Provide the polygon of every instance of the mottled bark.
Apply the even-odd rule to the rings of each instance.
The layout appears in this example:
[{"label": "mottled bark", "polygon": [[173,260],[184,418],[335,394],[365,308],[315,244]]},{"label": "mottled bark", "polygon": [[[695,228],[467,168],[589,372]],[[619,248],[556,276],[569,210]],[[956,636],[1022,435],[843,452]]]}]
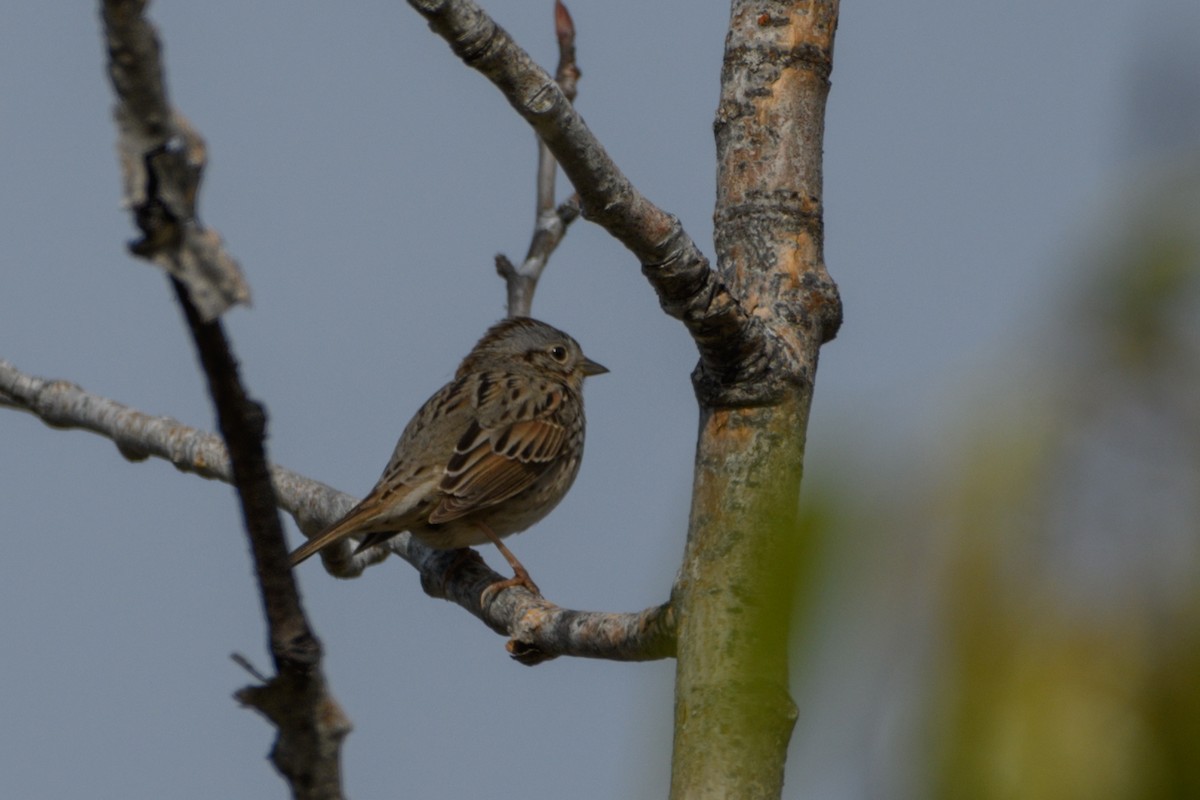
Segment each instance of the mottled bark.
[{"label": "mottled bark", "polygon": [[819,346],[834,336],[841,319],[841,304],[822,258],[821,161],[825,106],[838,2],[748,2],[734,0],[727,39],[715,128],[718,156],[718,185],[715,224],[719,274],[743,306],[759,317],[783,346],[771,367],[789,391],[760,407],[734,408],[704,404],[714,393],[701,390],[701,421],[687,552],[673,598],[679,624],[671,798],[778,798],[781,794],[786,751],[797,712],[788,693],[787,642],[800,536],[796,520],[806,432]]}]

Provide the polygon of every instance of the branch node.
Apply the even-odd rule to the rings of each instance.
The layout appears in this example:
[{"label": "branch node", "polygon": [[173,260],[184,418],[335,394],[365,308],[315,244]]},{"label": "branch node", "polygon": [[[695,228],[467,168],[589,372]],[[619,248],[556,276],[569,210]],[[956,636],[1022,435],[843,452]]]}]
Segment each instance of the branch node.
[{"label": "branch node", "polygon": [[556,655],[547,653],[534,644],[511,638],[506,644],[506,649],[512,659],[517,662],[526,666],[535,666],[558,657]]}]

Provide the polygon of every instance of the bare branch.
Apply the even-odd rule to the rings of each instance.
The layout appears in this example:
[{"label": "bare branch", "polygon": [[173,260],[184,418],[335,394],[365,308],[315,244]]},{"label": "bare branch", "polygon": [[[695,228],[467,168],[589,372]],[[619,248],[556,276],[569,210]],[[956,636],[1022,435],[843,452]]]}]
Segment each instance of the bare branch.
[{"label": "bare branch", "polygon": [[636,613],[585,612],[564,609],[523,589],[510,589],[493,596],[486,605],[479,604],[484,590],[501,578],[477,557],[463,564],[455,551],[431,550],[412,537],[406,536],[401,555],[420,570],[423,589],[431,596],[447,599],[465,608],[498,633],[510,636],[506,649],[515,660],[528,665],[534,665],[561,655],[621,661],[644,661],[673,657],[675,618],[669,603]]},{"label": "bare branch", "polygon": [[172,282],[191,331],[217,413],[238,494],[268,625],[270,650],[277,674],[263,684],[239,690],[236,699],[266,715],[280,731],[270,757],[298,798],[341,799],[340,746],[352,726],[332,696],[321,669],[321,647],[305,615],[289,560],[265,454],[266,410],[246,394],[220,319],[204,322],[181,281]]},{"label": "bare branch", "polygon": [[[555,187],[558,165],[546,144],[538,137],[538,160],[536,186],[536,208],[535,229],[525,260],[517,268],[504,254],[498,254],[495,260],[497,271],[506,283],[509,316],[530,316],[532,308],[532,300],[540,277],[550,257],[565,235],[567,228],[580,214],[579,200],[577,194],[559,207],[555,208]],[[569,13],[560,0],[555,1],[555,26],[559,49],[559,60],[555,79],[569,103],[574,101],[578,79],[581,74],[575,62],[574,25]]]},{"label": "bare branch", "polygon": [[[88,392],[75,384],[60,380],[49,380],[24,374],[8,361],[0,359],[0,395],[6,398],[6,406],[32,413],[52,428],[88,430],[114,442],[121,454],[131,462],[140,462],[152,456],[167,461],[181,471],[228,483],[233,481],[227,450],[220,436],[198,431],[170,417],[148,415],[117,402]],[[353,505],[354,498],[277,465],[271,470],[272,482],[281,508],[293,516],[302,529],[319,529],[327,519],[339,516]]]},{"label": "bare branch", "polygon": [[463,61],[493,82],[549,148],[578,191],[585,217],[603,227],[636,255],[667,313],[684,322],[699,348],[701,364],[693,379],[702,403],[709,406],[756,405],[776,401],[804,377],[775,365],[795,361],[781,356],[784,343],[735,299],[676,217],[663,211],[638,192],[610,158],[557,84],[473,0],[408,0]]},{"label": "bare branch", "polygon": [[[483,588],[504,578],[480,563],[467,563],[447,573],[455,551],[432,550],[405,533],[390,539],[389,548],[418,570],[426,593],[457,603],[502,635],[509,636],[508,651],[522,663],[534,663],[561,655],[630,661],[662,659],[674,655],[675,617],[667,606],[656,607],[637,613],[582,612],[564,609],[515,588],[497,594],[486,607],[479,604]],[[151,456],[166,460],[180,470],[229,483],[233,480],[228,454],[220,437],[191,428],[174,419],[152,416],[88,392],[73,383],[28,376],[0,358],[0,404],[32,413],[54,429],[83,428],[113,441],[126,459],[139,462]],[[357,499],[280,466],[271,466],[270,473],[278,506],[291,514],[301,529],[314,534],[345,514]],[[353,542],[344,541],[321,552],[326,568],[337,577],[353,578],[388,555],[382,547],[352,555]]]},{"label": "bare branch", "polygon": [[352,725],[331,695],[321,667],[322,649],[306,617],[290,565],[265,451],[266,410],[246,394],[219,316],[231,303],[248,300],[248,290],[236,262],[225,252],[216,233],[201,226],[194,210],[206,156],[203,140],[168,104],[156,31],[142,15],[145,4],[139,0],[103,0],[102,11],[109,51],[109,73],[118,101],[115,113],[126,196],[144,238],[129,248],[167,270],[191,332],[216,411],[253,558],[276,675],[264,683],[238,691],[237,698],[270,718],[278,732],[270,758],[297,798],[308,800],[337,800],[343,796],[339,750]]},{"label": "bare branch", "polygon": [[114,110],[126,205],[130,207],[144,238],[130,245],[131,252],[158,265],[185,284],[204,321],[211,321],[234,303],[249,303],[250,293],[237,262],[226,252],[216,231],[203,226],[197,217],[196,202],[205,156],[204,140],[169,106],[155,27],[143,16],[146,0],[102,0],[102,11],[109,57],[108,72],[118,99]]}]

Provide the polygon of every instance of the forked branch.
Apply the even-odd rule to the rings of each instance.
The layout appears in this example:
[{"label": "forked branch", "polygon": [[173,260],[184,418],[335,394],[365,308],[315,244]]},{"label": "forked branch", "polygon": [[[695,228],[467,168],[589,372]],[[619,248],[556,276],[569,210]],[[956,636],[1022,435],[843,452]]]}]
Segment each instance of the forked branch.
[{"label": "forked branch", "polygon": [[[555,207],[555,188],[558,165],[546,144],[539,137],[536,188],[536,206],[535,229],[525,258],[520,265],[514,265],[504,254],[497,254],[495,261],[497,271],[506,283],[508,316],[529,316],[538,281],[550,257],[564,237],[569,226],[580,215],[579,196],[574,195],[561,205]],[[575,99],[580,71],[576,63],[575,30],[571,16],[560,0],[555,1],[555,26],[559,49],[559,60],[554,79],[570,103]]]},{"label": "forked branch", "polygon": [[781,341],[743,307],[725,285],[677,219],[653,204],[633,186],[605,151],[553,78],[537,65],[523,49],[472,0],[408,0],[463,61],[493,82],[551,151],[578,192],[584,217],[602,226],[637,256],[665,311],[685,324],[700,350],[701,364],[694,381],[705,405],[756,405],[770,402],[784,393],[795,371],[779,367],[793,362],[783,351]]}]

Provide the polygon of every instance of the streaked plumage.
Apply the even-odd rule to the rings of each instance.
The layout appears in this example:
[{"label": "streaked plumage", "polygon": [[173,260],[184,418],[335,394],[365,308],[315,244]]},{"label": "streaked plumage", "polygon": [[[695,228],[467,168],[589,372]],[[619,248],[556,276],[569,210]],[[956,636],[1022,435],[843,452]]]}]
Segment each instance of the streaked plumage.
[{"label": "streaked plumage", "polygon": [[[584,356],[574,338],[532,318],[510,318],[492,326],[461,363],[454,378],[425,402],[406,427],[383,474],[371,492],[345,516],[292,553],[293,566],[344,536],[362,537],[359,550],[381,543],[405,529],[431,547],[447,549],[477,545],[502,537],[527,529],[548,514],[566,494],[578,471],[586,432],[581,388],[585,377],[608,371]],[[518,576],[524,571],[515,563]]]}]

